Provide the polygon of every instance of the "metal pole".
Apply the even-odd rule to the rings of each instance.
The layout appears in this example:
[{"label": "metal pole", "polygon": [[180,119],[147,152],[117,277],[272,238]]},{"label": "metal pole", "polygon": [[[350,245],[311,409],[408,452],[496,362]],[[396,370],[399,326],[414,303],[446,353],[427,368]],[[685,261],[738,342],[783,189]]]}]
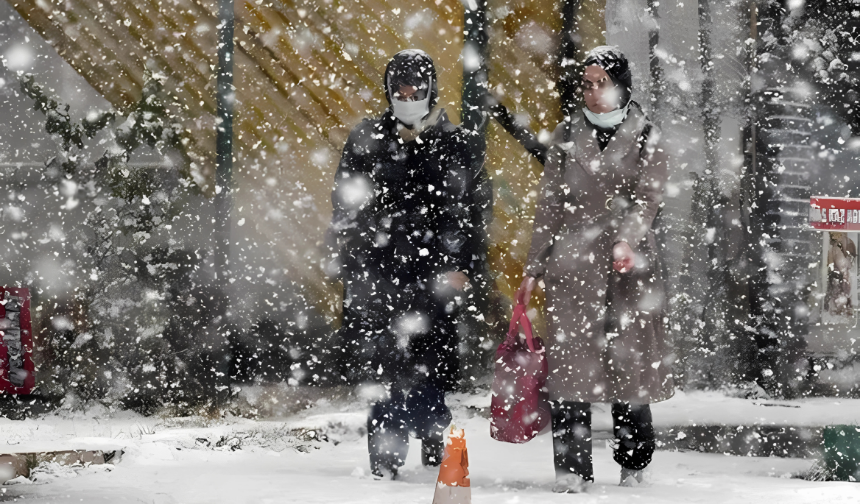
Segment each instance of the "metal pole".
[{"label": "metal pole", "polygon": [[[493,280],[488,267],[487,228],[488,222],[486,212],[477,211],[477,207],[487,203],[490,214],[492,210],[492,182],[487,173],[485,165],[487,142],[486,135],[488,119],[488,41],[487,0],[463,0],[464,16],[463,75],[461,105],[461,127],[468,132],[475,182],[472,188],[476,198],[476,208],[472,209],[472,223],[477,227],[475,231],[480,237],[472,246],[471,254],[473,259],[469,274],[473,289],[469,292],[462,312],[458,319],[458,331],[462,336],[460,348],[467,349],[460,353],[460,367],[464,377],[473,373],[469,369],[481,368],[486,360],[485,353],[481,351],[480,341],[489,336],[489,326],[482,320],[467,313],[487,314],[490,318],[494,312],[490,304],[490,293],[493,288]],[[463,384],[472,385],[464,379]]]},{"label": "metal pole", "polygon": [[461,123],[464,128],[477,133],[474,156],[484,156],[486,122],[484,113],[488,71],[487,67],[488,45],[486,0],[467,0],[464,4],[464,38],[463,59],[464,65],[462,97]]},{"label": "metal pole", "polygon": [[662,99],[664,83],[663,71],[661,66],[659,58],[656,53],[659,44],[660,28],[659,24],[660,20],[658,8],[660,4],[658,0],[648,0],[648,9],[652,18],[652,25],[649,31],[649,69],[651,78],[650,95],[650,106],[652,113],[652,117],[658,125],[661,123],[662,115]]},{"label": "metal pole", "polygon": [[577,41],[582,41],[578,34],[578,16],[581,5],[581,0],[562,0],[561,7],[563,19],[560,44],[558,48],[557,61],[559,70],[557,86],[560,97],[562,115],[567,117],[572,116],[581,105],[576,91],[578,86],[582,70],[581,65],[577,58]]},{"label": "metal pole", "polygon": [[233,115],[233,107],[235,100],[235,89],[233,85],[234,35],[234,0],[219,0],[218,63],[216,104],[218,120],[216,143],[217,164],[216,169],[216,189],[214,199],[215,212],[214,235],[214,255],[215,275],[212,294],[218,298],[215,310],[214,325],[216,344],[212,348],[211,356],[215,363],[213,396],[217,406],[221,407],[229,397],[229,369],[231,358],[227,336],[230,313],[229,298],[224,291],[229,284],[230,270],[231,214],[232,207]]},{"label": "metal pole", "polygon": [[229,276],[230,233],[232,201],[232,168],[233,152],[232,147],[233,125],[233,106],[235,95],[233,84],[233,58],[234,4],[233,0],[219,0],[218,64],[217,83],[217,109],[218,123],[216,145],[217,160],[216,175],[215,214],[215,268],[218,282],[223,284]]}]

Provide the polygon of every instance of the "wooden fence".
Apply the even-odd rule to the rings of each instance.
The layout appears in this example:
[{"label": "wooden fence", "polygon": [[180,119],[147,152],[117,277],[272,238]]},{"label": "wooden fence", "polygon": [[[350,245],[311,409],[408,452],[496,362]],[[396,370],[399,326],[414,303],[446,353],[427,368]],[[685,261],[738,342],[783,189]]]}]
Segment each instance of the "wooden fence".
[{"label": "wooden fence", "polygon": [[[236,220],[246,218],[254,224],[240,229],[249,240],[267,242],[296,282],[324,286],[317,262],[320,241],[330,216],[329,192],[340,153],[349,131],[361,118],[381,114],[386,104],[381,84],[383,71],[392,53],[411,47],[427,50],[437,64],[441,102],[456,123],[459,117],[462,75],[463,5],[460,0],[235,0],[235,72],[234,167]],[[9,0],[20,14],[99,92],[120,111],[138,100],[146,69],[167,75],[166,90],[177,101],[173,111],[185,128],[192,176],[207,193],[214,190],[216,108],[215,85],[218,4],[216,0],[142,0],[114,2],[103,0]],[[550,132],[560,118],[555,82],[558,67],[556,56],[562,22],[559,0],[489,0],[487,4],[490,45],[489,82],[493,92],[536,131]],[[496,189],[495,221],[491,230],[491,258],[500,289],[507,294],[518,284],[530,236],[536,185],[543,167],[497,124],[489,124],[487,165]],[[603,0],[582,0],[576,41],[586,49],[604,42]],[[261,199],[281,199],[281,219],[264,219]],[[336,287],[319,288],[317,301],[335,307]]]}]

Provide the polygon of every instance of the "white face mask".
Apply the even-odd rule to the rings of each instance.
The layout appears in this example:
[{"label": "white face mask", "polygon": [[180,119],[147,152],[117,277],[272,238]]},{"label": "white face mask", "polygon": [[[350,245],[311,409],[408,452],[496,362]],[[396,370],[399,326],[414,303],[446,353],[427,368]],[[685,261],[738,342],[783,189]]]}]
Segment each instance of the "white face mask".
[{"label": "white face mask", "polygon": [[628,104],[621,108],[605,113],[594,113],[586,107],[583,108],[583,111],[588,120],[594,125],[604,129],[612,128],[620,124],[626,117],[630,105],[629,101]]},{"label": "white face mask", "polygon": [[430,101],[432,86],[432,76],[429,82],[427,95],[425,99],[416,101],[400,101],[394,97],[394,93],[389,89],[389,95],[391,98],[391,106],[393,115],[404,124],[408,126],[413,127],[419,123],[423,118],[429,114],[430,110]]}]

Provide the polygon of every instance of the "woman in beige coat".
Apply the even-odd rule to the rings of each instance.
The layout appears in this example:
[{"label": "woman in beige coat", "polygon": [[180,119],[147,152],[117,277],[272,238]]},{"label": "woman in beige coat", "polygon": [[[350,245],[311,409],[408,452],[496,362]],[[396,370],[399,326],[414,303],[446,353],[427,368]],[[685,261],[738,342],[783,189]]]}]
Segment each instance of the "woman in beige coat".
[{"label": "woman in beige coat", "polygon": [[664,330],[665,299],[662,273],[652,225],[661,203],[668,172],[659,131],[631,98],[632,82],[628,61],[617,48],[603,46],[592,51],[586,59],[582,85],[586,108],[558,125],[540,185],[532,241],[519,296],[526,304],[538,279],[542,279],[547,299],[549,390],[552,403],[556,492],[581,492],[593,481],[590,403],[611,402],[616,441],[615,460],[622,466],[621,485],[634,485],[642,482],[642,471],[650,462],[655,446],[649,404],[670,398],[673,393],[670,354]]}]

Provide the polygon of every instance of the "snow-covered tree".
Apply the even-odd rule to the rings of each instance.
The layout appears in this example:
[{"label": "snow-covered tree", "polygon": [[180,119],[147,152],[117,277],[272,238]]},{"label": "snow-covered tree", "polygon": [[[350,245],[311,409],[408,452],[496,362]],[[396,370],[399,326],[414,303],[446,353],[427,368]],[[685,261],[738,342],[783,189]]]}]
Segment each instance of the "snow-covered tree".
[{"label": "snow-covered tree", "polygon": [[[48,162],[49,167],[60,167],[63,182],[76,184],[86,196],[89,209],[83,221],[75,224],[74,239],[68,240],[69,256],[78,258],[79,281],[72,304],[47,311],[43,334],[45,371],[53,378],[44,386],[49,393],[70,393],[83,400],[97,400],[149,412],[165,404],[189,408],[211,399],[213,376],[226,369],[206,347],[200,334],[207,330],[207,317],[215,308],[210,283],[200,269],[207,252],[167,237],[174,221],[187,211],[186,202],[198,191],[185,170],[188,164],[182,149],[182,128],[171,118],[162,86],[164,75],[147,73],[140,100],[120,116],[113,112],[91,112],[80,125],[69,118],[69,107],[51,96],[29,75],[21,77],[22,90],[47,117],[46,130],[58,138],[59,153]],[[132,154],[141,149],[154,150],[172,161],[169,169],[130,164]],[[97,147],[84,141],[103,130],[107,133]],[[103,154],[91,155],[98,148]]]}]

